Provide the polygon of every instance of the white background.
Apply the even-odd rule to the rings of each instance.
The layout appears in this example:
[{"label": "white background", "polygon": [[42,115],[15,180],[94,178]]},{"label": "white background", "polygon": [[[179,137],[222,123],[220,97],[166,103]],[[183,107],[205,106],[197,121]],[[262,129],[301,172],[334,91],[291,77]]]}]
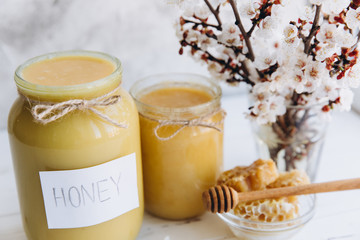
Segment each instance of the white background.
[{"label": "white background", "polygon": [[16,67],[28,59],[35,56],[49,52],[63,50],[82,49],[106,52],[119,58],[122,62],[124,71],[123,78],[123,85],[128,89],[134,81],[150,74],[166,72],[190,72],[208,74],[205,67],[195,62],[188,56],[180,56],[178,52],[180,45],[176,37],[173,25],[177,12],[177,7],[165,0],[139,0],[133,1],[123,0],[0,0],[0,129],[5,127],[8,110],[16,95],[16,90],[13,75]]},{"label": "white background", "polygon": [[[174,0],[75,0],[0,0],[0,129],[5,128],[9,109],[16,96],[16,90],[13,75],[16,67],[29,58],[49,52],[62,50],[83,49],[101,51],[114,55],[122,61],[124,70],[123,79],[123,85],[127,89],[138,79],[151,74],[167,72],[190,72],[208,75],[206,67],[195,62],[185,53],[183,57],[178,54],[179,44],[175,34],[173,24],[177,15],[177,5],[171,4]],[[225,94],[240,92],[238,88],[226,87]],[[360,111],[360,96],[358,96],[357,106]]]}]

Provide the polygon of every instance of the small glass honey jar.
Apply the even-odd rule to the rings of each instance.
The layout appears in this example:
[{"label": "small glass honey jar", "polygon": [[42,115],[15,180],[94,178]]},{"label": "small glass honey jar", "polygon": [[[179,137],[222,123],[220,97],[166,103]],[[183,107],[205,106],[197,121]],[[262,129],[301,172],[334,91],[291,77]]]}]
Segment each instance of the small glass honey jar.
[{"label": "small glass honey jar", "polygon": [[145,207],[148,212],[161,218],[177,220],[191,218],[204,213],[201,196],[202,192],[213,186],[222,170],[223,162],[223,128],[224,112],[220,107],[221,89],[214,81],[202,76],[193,74],[162,74],[148,77],[135,83],[130,92],[134,98],[140,114],[140,123],[144,181]]}]

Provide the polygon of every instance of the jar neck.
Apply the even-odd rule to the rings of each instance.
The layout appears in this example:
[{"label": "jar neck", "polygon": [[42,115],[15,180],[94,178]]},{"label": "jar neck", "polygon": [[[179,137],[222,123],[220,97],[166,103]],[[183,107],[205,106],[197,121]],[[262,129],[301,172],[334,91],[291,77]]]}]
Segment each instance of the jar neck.
[{"label": "jar neck", "polygon": [[[52,53],[33,58],[18,67],[15,73],[15,80],[19,94],[23,95],[27,98],[39,101],[55,102],[66,101],[72,99],[92,99],[103,95],[110,92],[121,84],[122,78],[122,69],[120,61],[116,58],[106,54],[97,52],[87,51],[66,51],[64,52],[60,52]],[[106,77],[92,82],[74,85],[56,86],[50,86],[35,84],[30,82],[23,78],[23,70],[30,65],[43,60],[59,57],[62,56],[89,56],[103,59],[112,63],[116,67],[113,73]]]}]

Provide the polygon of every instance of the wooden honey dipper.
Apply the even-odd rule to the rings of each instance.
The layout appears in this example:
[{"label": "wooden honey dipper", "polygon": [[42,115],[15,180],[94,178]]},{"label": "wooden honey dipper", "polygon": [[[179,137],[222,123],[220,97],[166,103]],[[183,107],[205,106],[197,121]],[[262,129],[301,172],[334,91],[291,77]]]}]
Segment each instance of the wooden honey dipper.
[{"label": "wooden honey dipper", "polygon": [[339,191],[356,189],[360,189],[360,178],[353,178],[355,179],[340,180],[328,182],[318,183],[309,184],[291,187],[285,187],[268,189],[259,191],[243,192],[240,193],[232,188],[225,185],[219,185],[212,187],[208,190],[203,193],[202,196],[204,204],[207,210],[216,213],[220,213],[227,212],[234,208],[240,201],[247,201],[263,199],[284,197],[288,196],[299,195]]}]

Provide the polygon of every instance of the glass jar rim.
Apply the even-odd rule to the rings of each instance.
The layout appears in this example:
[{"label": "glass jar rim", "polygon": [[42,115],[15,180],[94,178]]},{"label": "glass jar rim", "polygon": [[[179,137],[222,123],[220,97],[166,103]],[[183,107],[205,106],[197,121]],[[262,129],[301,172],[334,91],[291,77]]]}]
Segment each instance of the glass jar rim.
[{"label": "glass jar rim", "polygon": [[[20,92],[25,93],[25,95],[35,96],[45,94],[50,94],[56,96],[60,96],[66,93],[71,95],[83,91],[96,89],[116,80],[116,76],[120,76],[122,75],[122,65],[119,59],[115,57],[105,53],[95,51],[83,50],[70,50],[66,51],[61,51],[48,53],[34,57],[26,61],[18,67],[15,71],[15,82]],[[32,64],[45,60],[60,57],[65,57],[67,56],[81,56],[96,57],[108,61],[113,64],[115,68],[113,72],[109,75],[105,77],[91,82],[72,85],[57,86],[47,85],[43,85],[32,83],[23,78],[22,73],[24,69]],[[121,78],[119,84],[121,83]]]},{"label": "glass jar rim", "polygon": [[[222,91],[220,85],[214,80],[208,77],[199,74],[189,73],[169,72],[171,73],[164,73],[151,75],[146,77],[142,78],[133,84],[129,91],[135,102],[142,107],[150,111],[154,111],[159,112],[166,114],[180,114],[194,112],[198,112],[207,109],[207,113],[215,107],[220,108],[220,100],[222,95]],[[139,96],[144,89],[137,90],[142,86],[148,81],[152,79],[161,79],[164,81],[160,81],[156,84],[152,84],[151,86],[155,86],[164,83],[171,87],[176,86],[185,86],[179,83],[189,83],[199,86],[203,86],[208,87],[195,80],[200,80],[209,84],[209,89],[213,89],[213,92],[211,100],[207,102],[193,106],[187,107],[175,107],[177,108],[169,107],[162,107],[145,103],[140,100]],[[169,80],[175,76],[189,81],[180,82]],[[195,81],[190,81],[190,79],[194,79]]]}]

